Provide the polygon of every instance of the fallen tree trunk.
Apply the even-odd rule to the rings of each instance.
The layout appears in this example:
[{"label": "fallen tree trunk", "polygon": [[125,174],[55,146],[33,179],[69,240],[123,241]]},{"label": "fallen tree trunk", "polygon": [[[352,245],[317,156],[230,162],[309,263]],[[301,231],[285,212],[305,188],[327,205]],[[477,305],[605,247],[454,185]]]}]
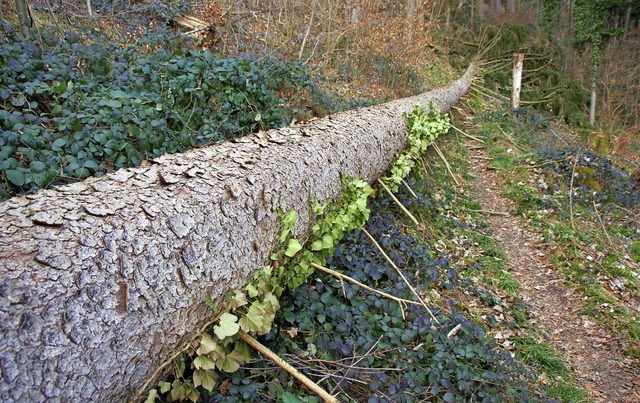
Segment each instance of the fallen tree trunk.
[{"label": "fallen tree trunk", "polygon": [[405,144],[406,125],[401,113],[411,111],[413,104],[433,102],[446,111],[468,90],[473,73],[470,67],[463,77],[446,88],[373,107],[340,113],[304,124],[266,132],[178,154],[161,157],[146,166],[122,170],[102,177],[14,198],[0,204],[0,395],[3,401],[87,400],[98,401],[123,401],[212,314],[203,301],[208,294],[220,305],[230,290],[244,286],[255,270],[267,263],[281,228],[278,210],[296,209],[299,217],[294,233],[301,240],[310,230],[312,203],[334,199],[341,194],[341,179],[344,174],[372,182],[382,175]]}]

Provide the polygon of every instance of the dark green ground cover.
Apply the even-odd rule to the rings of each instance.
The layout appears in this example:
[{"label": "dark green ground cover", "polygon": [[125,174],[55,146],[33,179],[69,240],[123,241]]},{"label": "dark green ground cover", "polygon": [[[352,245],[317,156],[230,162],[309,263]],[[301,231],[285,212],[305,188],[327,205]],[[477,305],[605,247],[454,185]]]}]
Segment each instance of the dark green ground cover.
[{"label": "dark green ground cover", "polygon": [[158,34],[126,47],[101,37],[84,40],[71,32],[61,39],[52,27],[23,42],[11,26],[2,26],[0,33],[0,197],[5,198],[16,193],[102,174],[110,170],[137,165],[143,160],[247,134],[258,130],[286,126],[302,111],[296,108],[296,96],[311,84],[306,68],[301,64],[257,56],[219,57],[207,51],[192,50],[170,36]]}]

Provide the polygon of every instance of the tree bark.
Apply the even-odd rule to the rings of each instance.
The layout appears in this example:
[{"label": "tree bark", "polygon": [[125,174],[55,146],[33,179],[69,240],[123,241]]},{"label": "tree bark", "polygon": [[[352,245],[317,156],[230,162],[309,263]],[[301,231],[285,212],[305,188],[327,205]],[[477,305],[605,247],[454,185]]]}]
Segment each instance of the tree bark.
[{"label": "tree bark", "polygon": [[476,13],[478,17],[478,19],[482,21],[484,17],[485,7],[485,5],[484,0],[476,0]]},{"label": "tree bark", "polygon": [[339,198],[343,174],[373,182],[382,175],[406,143],[404,113],[412,111],[412,104],[433,102],[446,112],[468,90],[474,71],[471,66],[464,76],[446,88],[373,107],[344,112],[304,124],[266,132],[178,154],[159,157],[145,166],[117,171],[106,176],[14,198],[0,204],[0,396],[2,401],[123,401],[170,355],[192,337],[195,330],[213,316],[203,300],[207,294],[220,306],[230,290],[244,286],[256,270],[268,263],[282,225],[277,211],[295,208],[300,216],[293,233],[300,239],[306,239],[312,224],[312,204]]},{"label": "tree bark", "polygon": [[589,122],[592,126],[596,124],[596,112],[597,94],[596,90],[597,88],[595,79],[592,81],[591,90],[590,105]]},{"label": "tree bark", "polygon": [[29,35],[29,30],[32,26],[32,22],[29,13],[28,6],[25,0],[15,0],[16,11],[23,38],[27,38]]}]

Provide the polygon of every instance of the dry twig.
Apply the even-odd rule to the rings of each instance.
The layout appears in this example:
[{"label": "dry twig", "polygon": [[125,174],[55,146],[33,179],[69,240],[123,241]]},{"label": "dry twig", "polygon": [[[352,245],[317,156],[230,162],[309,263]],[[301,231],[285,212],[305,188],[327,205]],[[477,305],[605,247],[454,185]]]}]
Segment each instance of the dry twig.
[{"label": "dry twig", "polygon": [[418,227],[420,225],[418,221],[402,204],[384,183],[382,180],[378,179],[378,181],[394,201],[408,216]]},{"label": "dry twig", "polygon": [[246,343],[264,356],[271,360],[301,382],[305,386],[317,394],[326,402],[338,402],[338,400],[323,389],[306,376],[282,359],[276,354],[240,329],[238,335],[239,339]]}]

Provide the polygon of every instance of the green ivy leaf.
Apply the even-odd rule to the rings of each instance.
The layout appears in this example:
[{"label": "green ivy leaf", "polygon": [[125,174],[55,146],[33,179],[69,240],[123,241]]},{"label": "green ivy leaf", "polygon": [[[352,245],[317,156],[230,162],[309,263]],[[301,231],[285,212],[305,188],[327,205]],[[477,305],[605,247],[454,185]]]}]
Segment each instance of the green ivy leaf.
[{"label": "green ivy leaf", "polygon": [[198,370],[194,371],[193,378],[194,386],[196,387],[200,386],[204,387],[207,391],[211,392],[215,386],[217,382],[217,377],[215,373],[211,368],[207,370]]},{"label": "green ivy leaf", "polygon": [[171,388],[171,383],[165,381],[161,381],[158,385],[160,388],[160,393],[167,393]]},{"label": "green ivy leaf", "polygon": [[216,349],[217,345],[217,344],[213,339],[208,333],[203,333],[201,337],[200,344],[196,352],[198,355],[202,355],[207,354]]},{"label": "green ivy leaf", "polygon": [[322,243],[323,249],[328,249],[333,247],[334,245],[334,239],[331,235],[327,234],[322,237]]},{"label": "green ivy leaf", "polygon": [[248,304],[248,303],[245,292],[243,292],[239,290],[235,290],[231,298],[231,308],[234,310],[238,309],[237,308]]},{"label": "green ivy leaf", "polygon": [[282,394],[282,403],[300,403],[301,401],[298,397],[288,392],[286,392]]},{"label": "green ivy leaf", "polygon": [[160,397],[158,395],[158,391],[155,389],[151,389],[149,392],[147,399],[146,398],[145,403],[154,403],[156,399],[156,398]]},{"label": "green ivy leaf", "polygon": [[171,393],[170,393],[172,400],[185,400],[187,396],[188,388],[186,388],[183,382],[179,379],[175,379],[172,384],[171,387]]},{"label": "green ivy leaf", "polygon": [[269,329],[263,332],[265,325],[263,320],[264,312],[260,307],[257,301],[252,304],[247,313],[247,314],[240,318],[239,324],[243,331],[247,332],[251,332],[261,334],[267,333]]},{"label": "green ivy leaf", "polygon": [[259,294],[259,292],[257,288],[255,283],[251,282],[245,288],[249,297],[254,298]]},{"label": "green ivy leaf", "polygon": [[251,358],[251,350],[250,346],[245,343],[241,341],[237,341],[235,346],[234,351],[236,351],[243,357],[243,361],[246,362],[250,360]]},{"label": "green ivy leaf", "polygon": [[238,351],[235,350],[229,354],[225,355],[223,359],[216,361],[216,367],[220,370],[230,373],[237,371],[244,362],[243,355]]},{"label": "green ivy leaf", "polygon": [[297,252],[299,252],[302,248],[302,247],[298,240],[294,239],[290,239],[288,243],[288,246],[285,252],[285,256],[291,257],[295,256]]},{"label": "green ivy leaf", "polygon": [[205,303],[207,306],[215,311],[217,310],[217,308],[211,296],[207,294],[205,297]]},{"label": "green ivy leaf", "polygon": [[283,216],[283,228],[280,239],[281,243],[285,241],[291,232],[297,220],[297,214],[295,210],[291,210],[290,212]]},{"label": "green ivy leaf", "polygon": [[235,315],[228,313],[224,313],[221,317],[217,326],[214,326],[214,332],[217,337],[221,340],[234,335],[237,333],[240,327],[237,323],[238,319]]},{"label": "green ivy leaf", "polygon": [[193,363],[196,369],[200,369],[204,370],[211,369],[215,368],[215,363],[208,355],[204,354],[203,355],[199,355],[194,359]]}]

